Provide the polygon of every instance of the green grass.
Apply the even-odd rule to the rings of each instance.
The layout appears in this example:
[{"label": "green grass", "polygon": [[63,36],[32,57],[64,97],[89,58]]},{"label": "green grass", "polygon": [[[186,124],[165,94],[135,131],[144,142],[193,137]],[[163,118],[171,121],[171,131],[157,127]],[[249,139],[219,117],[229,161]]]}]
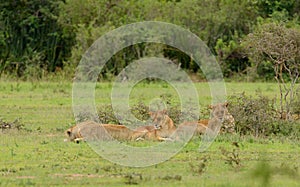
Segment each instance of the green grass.
[{"label": "green grass", "polygon": [[[63,141],[65,130],[75,122],[72,110],[72,84],[65,82],[41,82],[37,83],[23,82],[0,82],[0,119],[7,121],[12,121],[19,117],[24,125],[24,129],[20,131],[14,129],[0,131],[1,140],[0,145],[1,149],[0,160],[0,186],[26,186],[30,185],[43,186],[65,186],[69,185],[76,186],[131,186],[135,184],[142,186],[262,186],[268,184],[272,186],[299,186],[300,143],[285,137],[276,137],[261,139],[250,137],[226,136],[219,136],[209,149],[203,153],[199,153],[198,149],[202,138],[195,137],[176,155],[167,161],[153,166],[142,168],[134,168],[117,165],[102,158],[98,155],[85,143],[77,144]],[[164,84],[138,84],[130,94],[130,102],[134,103],[141,101],[148,103],[154,98],[171,93],[173,102],[179,102],[175,90]],[[227,91],[228,95],[244,92],[255,96],[255,91],[259,90],[265,95],[273,97],[277,94],[277,85],[270,83],[227,83]],[[111,84],[107,83],[98,83],[96,89],[96,102],[97,106],[110,103]],[[204,107],[210,103],[210,92],[207,84],[199,83],[195,85],[199,93],[199,103]],[[240,166],[231,165],[226,162],[227,157],[222,154],[222,149],[238,153],[240,161]],[[133,145],[144,146],[152,143],[147,142],[133,143]],[[233,147],[232,142],[239,142],[239,148]],[[204,158],[208,158],[204,165],[202,165]],[[197,168],[204,169],[200,172]]]}]

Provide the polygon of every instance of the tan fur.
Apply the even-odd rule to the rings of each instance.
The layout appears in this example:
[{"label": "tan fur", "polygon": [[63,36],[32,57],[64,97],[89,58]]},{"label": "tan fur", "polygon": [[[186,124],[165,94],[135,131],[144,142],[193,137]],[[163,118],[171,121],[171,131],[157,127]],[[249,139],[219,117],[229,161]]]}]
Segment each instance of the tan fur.
[{"label": "tan fur", "polygon": [[195,122],[185,122],[181,124],[180,124],[178,128],[180,129],[185,127],[186,126],[194,127],[192,126],[196,125],[195,132],[194,130],[194,135],[199,135],[204,134],[207,128],[207,124],[204,124],[198,121],[193,121]]},{"label": "tan fur", "polygon": [[163,138],[168,138],[176,131],[176,127],[174,124],[173,120],[167,115],[167,111],[165,110],[161,110],[163,111],[150,112],[150,116],[153,122],[153,123],[155,130],[156,131],[149,131],[147,135],[151,137],[156,136],[160,139]]},{"label": "tan fur", "polygon": [[171,135],[166,135],[166,132],[161,129],[155,129],[155,127],[153,126],[143,126],[136,129],[136,131],[141,133],[142,132],[146,132],[143,135],[138,137],[140,139],[150,140],[155,141],[155,140],[162,141],[170,140],[169,136]]},{"label": "tan fur", "polygon": [[151,131],[156,129],[154,128],[156,127],[152,126],[148,125],[150,126],[141,126],[135,129],[137,131],[144,132],[142,131],[146,132]]},{"label": "tan fur", "polygon": [[161,141],[170,140],[170,136],[176,131],[176,127],[173,122],[173,121],[167,114],[166,110],[161,110],[163,111],[149,112],[149,113],[152,120],[153,126],[142,126],[136,129],[135,130],[139,132],[146,132],[143,137],[144,139],[149,140],[157,140]]},{"label": "tan fur", "polygon": [[228,110],[228,105],[230,105],[226,102],[224,103],[220,103],[213,105],[209,106],[212,110],[212,117],[210,120],[204,119],[206,120],[200,120],[199,122],[204,124],[208,126],[208,124],[212,124],[213,125],[220,122],[222,123],[221,129],[221,133],[234,133],[235,131],[235,124],[234,117],[230,114]]},{"label": "tan fur", "polygon": [[[212,118],[210,119],[202,119],[196,122],[185,122],[179,125],[179,127],[188,126],[196,125],[196,128],[194,133],[195,135],[204,134],[207,128],[211,128],[213,130],[217,127],[219,123],[222,123],[221,130],[223,132],[227,132],[232,133],[235,131],[234,128],[235,127],[234,120],[233,116],[229,113],[227,107],[228,107],[228,103],[227,102],[223,103],[219,103],[214,105],[210,105],[209,108],[212,109],[211,115],[212,113]],[[208,127],[209,125],[210,123],[210,127]]]},{"label": "tan fur", "polygon": [[114,139],[121,140],[137,140],[144,139],[148,140],[161,141],[170,140],[170,136],[173,134],[176,129],[176,127],[173,122],[171,118],[167,115],[165,110],[162,111],[150,112],[150,116],[153,122],[153,126],[142,126],[134,130],[132,130],[123,125],[105,124],[99,124],[92,121],[88,121],[80,123],[70,128],[66,132],[67,137],[71,141],[78,142],[82,140],[110,140]]},{"label": "tan fur", "polygon": [[147,132],[139,131],[133,131],[123,125],[105,124],[99,124],[95,122],[91,121],[88,121],[77,124],[77,125],[70,128],[65,132],[67,136],[70,141],[78,142],[82,140],[112,140],[114,139],[122,141],[123,140],[133,140],[143,136]]},{"label": "tan fur", "polygon": [[[165,110],[162,111],[150,112],[150,116],[153,122],[153,126],[143,126],[136,129],[132,130],[123,125],[105,124],[99,124],[92,121],[88,121],[80,123],[70,128],[66,132],[67,137],[71,141],[78,142],[82,140],[111,140],[115,139],[120,140],[136,140],[140,139],[153,140],[160,141],[169,140],[174,133],[177,129],[172,120],[167,114]],[[228,132],[234,132],[234,119],[227,109],[228,103],[221,103],[219,104],[213,105],[210,107],[212,110],[212,119],[203,119],[197,122],[185,122],[179,125],[178,129],[179,131],[188,128],[192,127],[196,124],[196,128],[193,134],[204,134],[207,128],[215,129],[214,124],[218,124],[219,122],[223,122],[223,128]],[[224,121],[229,121],[226,123],[230,125],[224,125]],[[207,126],[210,124],[210,127]]]}]

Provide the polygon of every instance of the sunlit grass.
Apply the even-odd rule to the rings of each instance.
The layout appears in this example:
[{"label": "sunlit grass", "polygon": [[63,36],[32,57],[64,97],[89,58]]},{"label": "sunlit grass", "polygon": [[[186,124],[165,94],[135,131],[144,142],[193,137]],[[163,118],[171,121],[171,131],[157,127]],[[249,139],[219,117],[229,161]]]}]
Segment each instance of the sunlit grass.
[{"label": "sunlit grass", "polygon": [[[0,186],[33,185],[41,186],[50,185],[67,186],[65,185],[86,186],[124,186],[136,183],[142,186],[262,186],[264,179],[253,174],[263,161],[269,164],[271,169],[268,184],[272,186],[296,186],[299,180],[300,146],[299,142],[288,138],[280,137],[258,138],[227,135],[219,136],[208,150],[203,153],[198,152],[201,142],[201,138],[195,137],[176,155],[163,163],[144,168],[133,168],[116,165],[100,157],[85,143],[76,144],[64,141],[64,131],[75,122],[72,110],[72,84],[65,82],[60,83],[48,82],[31,83],[27,82],[0,82],[0,118],[6,121],[12,121],[19,117],[24,126],[24,130],[9,129],[0,131],[1,140],[0,145],[1,149],[0,160]],[[153,99],[170,94],[171,102],[178,102],[176,90],[165,84],[138,84],[132,91],[130,95],[130,103],[141,102],[150,103]],[[256,89],[266,96],[273,97],[277,95],[277,85],[272,83],[226,83],[227,95],[237,94],[244,92],[249,95],[255,95]],[[111,83],[97,83],[95,101],[98,106],[110,104],[111,92]],[[235,168],[225,163],[225,160],[221,153],[221,148],[231,151],[236,148],[231,142],[238,142],[239,148],[238,152],[241,160],[241,167]],[[206,83],[195,83],[199,96],[199,103],[205,107],[209,104],[211,97],[209,87]],[[204,158],[209,158],[205,164],[203,173],[191,168],[191,164],[198,167]],[[149,146],[157,144],[157,142],[130,142],[130,146]],[[284,164],[297,174],[283,174],[272,170],[284,171],[288,170],[281,165]]]}]

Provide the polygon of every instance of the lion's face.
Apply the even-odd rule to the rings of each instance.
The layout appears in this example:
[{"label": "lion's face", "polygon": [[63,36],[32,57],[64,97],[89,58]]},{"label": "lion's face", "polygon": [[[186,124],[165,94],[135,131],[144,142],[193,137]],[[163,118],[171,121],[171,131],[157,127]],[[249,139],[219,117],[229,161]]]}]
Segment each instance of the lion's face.
[{"label": "lion's face", "polygon": [[174,125],[172,119],[167,115],[167,111],[165,110],[161,110],[163,111],[150,112],[150,116],[153,122],[153,126],[154,124],[155,129],[166,129],[164,130],[169,129],[174,127]]},{"label": "lion's face", "polygon": [[65,133],[68,138],[69,141],[73,141],[77,143],[79,142],[75,141],[82,138],[80,134],[79,130],[77,126],[72,126],[74,127],[69,128]]},{"label": "lion's face", "polygon": [[227,106],[228,108],[228,103],[226,102],[224,103],[220,103],[213,105],[210,106],[210,107],[212,110],[212,117],[221,121],[222,121],[222,130],[223,132],[227,132],[231,133],[235,132],[234,127],[235,129],[235,122],[234,118],[229,112]]},{"label": "lion's face", "polygon": [[160,129],[162,128],[162,124],[164,120],[165,111],[158,111],[156,112],[149,112],[150,116],[150,118],[151,118],[155,129]]}]

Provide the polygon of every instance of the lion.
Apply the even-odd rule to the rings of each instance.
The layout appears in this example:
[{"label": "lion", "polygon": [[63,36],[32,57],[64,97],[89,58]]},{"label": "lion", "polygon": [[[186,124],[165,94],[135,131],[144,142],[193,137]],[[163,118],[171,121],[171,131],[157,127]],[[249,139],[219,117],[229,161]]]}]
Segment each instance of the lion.
[{"label": "lion", "polygon": [[204,124],[198,121],[193,121],[195,122],[185,122],[181,123],[178,127],[178,129],[183,130],[185,128],[190,128],[188,127],[192,128],[195,125],[194,135],[200,135],[205,133],[208,125],[206,124]]},{"label": "lion", "polygon": [[165,109],[164,111],[150,112],[150,116],[153,121],[153,125],[146,126],[142,126],[134,130],[129,129],[125,125],[105,124],[101,124],[91,121],[86,121],[78,124],[70,128],[66,131],[66,135],[70,141],[78,142],[84,140],[84,141],[89,140],[111,140],[115,139],[121,141],[141,140],[146,139],[146,140],[163,141],[170,140],[169,136],[176,130],[176,128],[171,118],[167,115]]},{"label": "lion", "polygon": [[[211,119],[203,119],[198,121],[186,122],[181,123],[177,128],[172,120],[167,114],[166,110],[154,112],[150,112],[150,116],[153,122],[153,126],[143,126],[136,129],[137,131],[141,131],[146,132],[143,138],[147,140],[152,140],[156,138],[160,140],[164,140],[173,138],[178,139],[182,139],[178,136],[185,136],[189,131],[194,130],[193,135],[201,135],[205,133],[207,129],[215,131],[220,127],[219,124],[222,124],[221,128],[221,132],[227,132],[231,133],[235,132],[234,129],[235,125],[233,116],[229,113],[227,108],[229,103],[225,102],[226,103],[219,103],[214,105],[210,105],[209,108],[212,109],[211,115],[212,115]],[[171,136],[174,134],[175,132],[175,136]]]},{"label": "lion", "polygon": [[173,120],[167,115],[167,111],[165,110],[161,110],[163,111],[149,112],[153,125],[143,126],[140,127],[134,130],[136,131],[142,133],[140,132],[145,132],[145,134],[139,138],[143,138],[147,140],[157,140],[162,141],[171,140],[170,136],[176,131],[176,127],[174,124]]},{"label": "lion", "polygon": [[195,132],[194,130],[194,135],[200,135],[205,133],[208,128],[212,129],[210,130],[215,130],[220,123],[222,124],[221,128],[221,132],[235,133],[235,123],[234,118],[229,112],[227,106],[228,108],[228,103],[226,102],[224,103],[219,103],[214,105],[210,105],[209,108],[212,110],[211,115],[211,119],[202,119],[198,121],[190,122],[185,122],[179,125],[179,128],[182,128],[186,126],[190,126],[195,125],[196,127]]},{"label": "lion", "polygon": [[213,120],[217,120],[221,121],[222,125],[220,131],[221,129],[221,133],[235,133],[235,121],[233,116],[229,113],[228,108],[229,103],[227,102],[223,103],[219,103],[214,105],[210,105],[210,107],[208,108],[212,109],[212,117],[210,120],[204,119],[206,120],[201,120],[198,122],[207,125],[213,122],[211,121]]},{"label": "lion", "polygon": [[70,141],[78,142],[84,140],[111,140],[116,139],[121,141],[136,140],[141,140],[145,139],[147,140],[162,141],[171,140],[173,134],[178,130],[180,131],[186,128],[194,127],[192,126],[196,124],[194,135],[204,134],[208,128],[214,130],[218,127],[217,123],[218,124],[222,123],[221,131],[233,133],[235,125],[233,116],[229,113],[227,107],[229,103],[217,103],[219,104],[209,106],[212,110],[212,119],[204,119],[194,122],[185,122],[181,124],[177,128],[173,121],[167,114],[166,110],[154,112],[149,113],[152,120],[152,125],[142,126],[134,130],[132,130],[123,125],[107,124],[99,124],[92,121],[88,121],[80,123],[72,127],[66,131],[66,135]]},{"label": "lion", "polygon": [[144,136],[147,132],[145,131],[134,131],[130,129],[123,125],[107,124],[100,124],[93,121],[86,121],[81,123],[80,123],[70,128],[66,131],[66,136],[68,137],[69,141],[72,141],[78,143],[81,141],[96,140],[113,140],[115,139],[120,141],[129,140],[134,140]]}]

